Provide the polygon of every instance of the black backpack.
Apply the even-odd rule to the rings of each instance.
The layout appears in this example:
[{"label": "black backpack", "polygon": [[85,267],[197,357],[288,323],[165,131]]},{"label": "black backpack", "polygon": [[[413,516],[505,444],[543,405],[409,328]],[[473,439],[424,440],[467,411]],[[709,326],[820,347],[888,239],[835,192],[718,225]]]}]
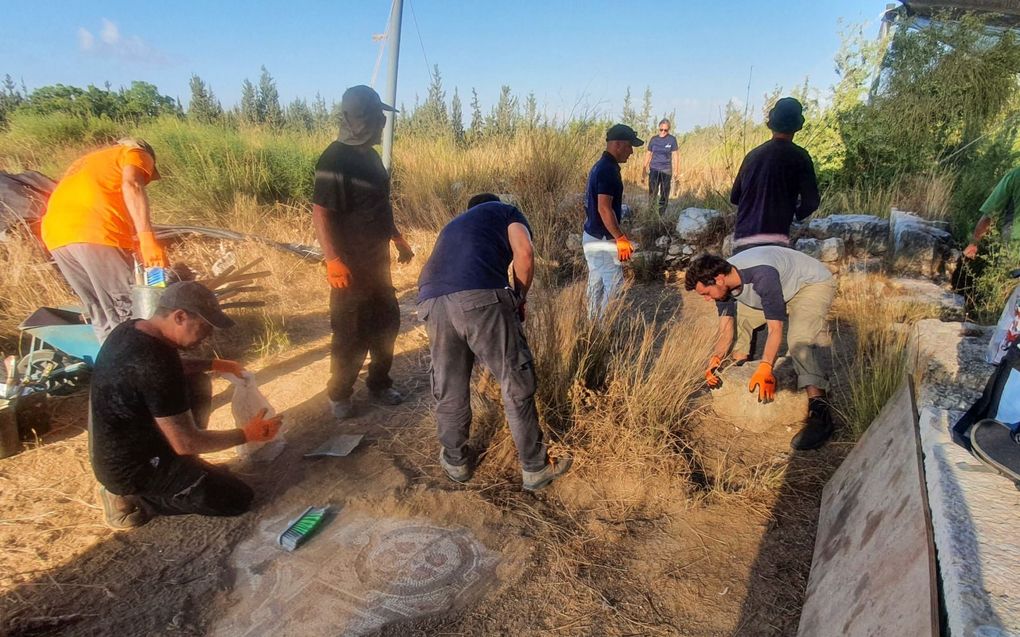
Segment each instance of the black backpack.
[{"label": "black backpack", "polygon": [[1020,481],[1020,348],[1014,343],[1007,350],[987,383],[980,399],[974,403],[952,428],[952,439],[982,460],[1015,481]]}]

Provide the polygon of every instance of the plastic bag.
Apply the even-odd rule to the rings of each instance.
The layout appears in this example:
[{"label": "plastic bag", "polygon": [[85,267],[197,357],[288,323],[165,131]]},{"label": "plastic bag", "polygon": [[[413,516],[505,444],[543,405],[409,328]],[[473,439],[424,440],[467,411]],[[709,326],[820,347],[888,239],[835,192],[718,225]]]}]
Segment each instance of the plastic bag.
[{"label": "plastic bag", "polygon": [[[267,409],[264,418],[270,418],[276,415],[275,410],[266,398],[259,390],[252,373],[245,371],[240,378],[232,374],[222,374],[222,377],[229,381],[234,387],[231,409],[236,427],[242,428],[263,409]],[[239,456],[246,458],[257,452],[265,446],[274,445],[282,450],[283,442],[282,432],[279,432],[274,440],[265,443],[251,442],[240,445],[236,449]],[[271,456],[278,455],[278,451]]]},{"label": "plastic bag", "polygon": [[1020,343],[1020,286],[1018,286],[1010,296],[1004,308],[992,337],[989,343],[986,355],[986,361],[993,365],[998,365],[1005,353],[1011,346]]}]

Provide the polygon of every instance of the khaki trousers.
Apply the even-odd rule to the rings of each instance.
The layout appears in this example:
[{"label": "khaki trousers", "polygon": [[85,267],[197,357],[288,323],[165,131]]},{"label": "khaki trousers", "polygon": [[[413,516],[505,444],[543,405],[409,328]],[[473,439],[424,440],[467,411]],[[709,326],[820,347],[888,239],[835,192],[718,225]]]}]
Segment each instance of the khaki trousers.
[{"label": "khaki trousers", "polygon": [[[827,316],[836,291],[836,284],[834,280],[804,286],[787,304],[787,348],[793,360],[798,378],[798,388],[813,386],[828,391],[828,376],[822,367],[818,341],[820,336],[827,332]],[[760,310],[738,303],[736,322],[736,341],[731,351],[741,354],[749,353],[752,332],[766,323],[764,313]]]}]

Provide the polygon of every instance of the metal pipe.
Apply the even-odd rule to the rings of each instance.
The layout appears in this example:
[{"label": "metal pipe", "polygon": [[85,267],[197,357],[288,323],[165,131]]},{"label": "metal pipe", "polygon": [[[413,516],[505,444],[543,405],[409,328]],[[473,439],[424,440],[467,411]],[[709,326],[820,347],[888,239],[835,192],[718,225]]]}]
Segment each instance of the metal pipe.
[{"label": "metal pipe", "polygon": [[[396,107],[396,91],[401,27],[403,0],[393,0],[389,26],[387,34],[390,47],[388,63],[388,76],[385,96],[383,101],[391,106]],[[387,121],[383,132],[382,149],[382,161],[385,168],[391,172],[392,158],[392,150],[396,112],[386,112]]]}]

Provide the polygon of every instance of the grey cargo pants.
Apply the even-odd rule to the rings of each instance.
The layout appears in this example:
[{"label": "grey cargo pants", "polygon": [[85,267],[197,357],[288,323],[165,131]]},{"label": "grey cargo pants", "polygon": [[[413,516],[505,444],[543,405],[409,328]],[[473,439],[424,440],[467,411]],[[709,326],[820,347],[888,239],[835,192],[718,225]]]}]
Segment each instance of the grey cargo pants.
[{"label": "grey cargo pants", "polygon": [[129,252],[117,247],[96,244],[76,243],[53,249],[51,253],[59,269],[83,304],[91,320],[92,327],[100,344],[104,342],[109,333],[119,324],[131,318],[131,288],[134,281],[133,260]]},{"label": "grey cargo pants", "polygon": [[470,401],[471,372],[476,358],[491,371],[500,384],[506,417],[524,471],[539,471],[545,466],[547,459],[535,403],[536,379],[532,355],[516,312],[516,295],[510,290],[479,289],[458,292],[423,301],[418,306],[419,316],[425,321],[430,343],[432,392],[437,403],[435,412],[439,438],[448,463],[458,466],[468,463],[467,444],[472,416]]}]

